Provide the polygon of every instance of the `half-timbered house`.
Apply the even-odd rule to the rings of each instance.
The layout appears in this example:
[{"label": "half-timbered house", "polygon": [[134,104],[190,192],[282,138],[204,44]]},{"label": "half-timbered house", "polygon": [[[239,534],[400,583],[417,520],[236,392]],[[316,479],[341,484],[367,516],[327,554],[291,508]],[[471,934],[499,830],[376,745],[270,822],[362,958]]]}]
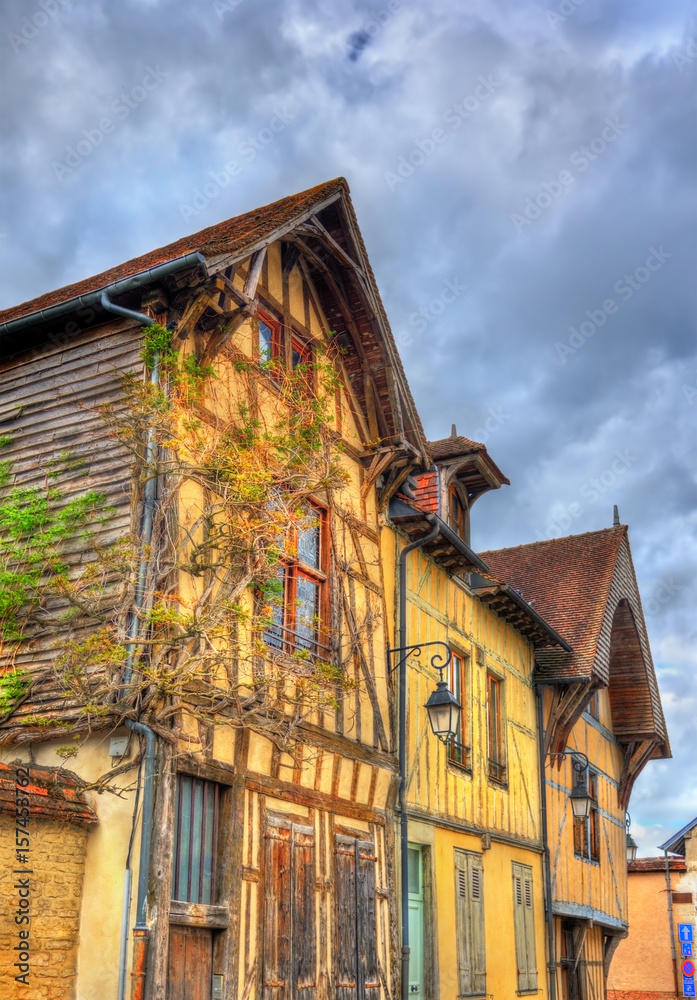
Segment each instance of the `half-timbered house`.
[{"label": "half-timbered house", "polygon": [[[569,642],[570,650],[548,648],[537,651],[536,677],[543,704],[542,734],[545,758],[546,816],[546,846],[550,863],[549,932],[555,967],[557,997],[572,1000],[604,996],[612,955],[628,929],[626,846],[626,817],[633,783],[648,761],[671,755],[629,544],[627,527],[618,524],[608,529],[481,554],[494,573],[507,580]],[[575,821],[567,799],[579,780],[591,800],[588,818]]]},{"label": "half-timbered house", "polygon": [[[155,362],[143,363],[144,325],[152,320],[171,332],[173,349],[216,371],[195,401],[196,426],[205,440],[253,406],[257,421],[286,407],[281,374],[299,371],[310,381],[316,357],[329,357],[337,378],[326,413],[327,435],[343,475],[341,488],[317,488],[306,500],[305,522],[290,514],[292,537],[281,540],[277,590],[261,641],[276,670],[296,680],[307,663],[325,661],[341,674],[340,692],[301,719],[286,742],[249,704],[249,719],[220,706],[211,724],[183,698],[168,722],[149,725],[137,702],[119,720],[106,704],[85,706],[55,664],[84,637],[56,595],[43,608],[52,627],[24,623],[21,641],[5,639],[5,674],[20,684],[20,694],[0,722],[4,760],[68,767],[95,807],[65,815],[66,822],[90,825],[75,843],[82,869],[78,942],[57,974],[63,995],[95,1000],[131,994],[155,998],[259,997],[267,1000],[387,997],[395,994],[395,890],[393,814],[397,779],[388,672],[381,510],[410,469],[429,466],[428,450],[373,277],[344,181],[338,180],[211,228],[1,314],[2,351],[0,386],[8,490],[40,490],[57,468],[62,502],[93,492],[105,514],[85,542],[64,544],[68,576],[78,579],[86,563],[120,537],[139,534],[145,575],[152,579],[164,536],[153,533],[152,516],[166,492],[166,464],[141,471],[132,493],[132,451],[112,426],[123,400],[123,374],[138,384],[153,378]],[[206,500],[199,480],[183,477],[171,521],[197,539]],[[125,647],[128,666],[148,613],[135,584]],[[201,575],[181,573],[172,589],[184,607],[199,599]],[[35,955],[30,982],[58,988],[46,970],[53,952]],[[113,763],[123,772],[118,796],[93,786]],[[31,842],[36,856],[49,851],[47,825],[34,815]],[[3,970],[3,996],[40,996],[14,984],[11,966]],[[45,883],[34,877],[32,920],[40,922]],[[86,676],[94,678],[104,662],[86,662]],[[161,492],[146,493],[153,479]]]}]

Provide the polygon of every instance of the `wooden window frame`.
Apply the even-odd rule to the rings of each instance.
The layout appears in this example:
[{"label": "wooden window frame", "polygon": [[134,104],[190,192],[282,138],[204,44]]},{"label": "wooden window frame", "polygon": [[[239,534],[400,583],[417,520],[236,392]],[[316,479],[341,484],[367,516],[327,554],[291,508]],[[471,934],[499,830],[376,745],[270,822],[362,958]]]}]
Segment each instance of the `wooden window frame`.
[{"label": "wooden window frame", "polygon": [[600,821],[598,801],[598,772],[589,769],[585,780],[592,801],[588,818],[583,820],[573,820],[573,840],[575,857],[596,864],[600,864]]},{"label": "wooden window frame", "polygon": [[[454,483],[451,483],[448,488],[447,502],[448,506],[446,519],[449,526],[464,541],[468,541],[468,509],[466,504],[463,500],[460,491]],[[454,502],[457,507],[456,514],[453,513],[453,506]]]},{"label": "wooden window frame", "polygon": [[[172,853],[171,898],[173,902],[188,904],[200,904],[204,906],[216,906],[218,893],[217,881],[220,846],[220,825],[221,801],[225,791],[225,784],[180,770],[175,777],[175,797]],[[185,780],[191,782],[190,803],[190,816],[188,822],[188,857],[181,860],[179,848],[184,824],[182,787]],[[206,841],[212,821],[210,853],[211,872],[210,877],[210,898],[205,898],[203,872],[205,868]],[[196,809],[193,803],[193,796],[200,784],[202,787],[202,811],[199,836],[194,836],[196,825]],[[194,870],[198,871],[198,893],[193,893]],[[212,818],[206,815],[210,795],[213,795]],[[186,880],[186,887],[182,894],[182,879]],[[186,860],[186,870],[182,871],[182,860]]]},{"label": "wooden window frame", "polygon": [[599,721],[600,714],[599,697],[599,691],[596,690],[591,696],[588,706],[588,714],[597,721]]},{"label": "wooden window frame", "polygon": [[259,362],[266,365],[272,362],[276,361],[277,363],[283,359],[283,347],[282,324],[267,312],[263,310],[259,310],[257,316],[258,322],[264,324],[271,332],[271,352],[268,358],[262,357],[261,347],[260,332],[258,333],[254,347]]},{"label": "wooden window frame", "polygon": [[[504,710],[505,682],[502,678],[488,670],[486,679],[487,687],[487,772],[489,780],[503,786],[507,786],[507,773],[505,745],[505,714]],[[496,691],[496,696],[492,697],[492,691]],[[492,715],[492,705],[496,706]]]},{"label": "wooden window frame", "polygon": [[[310,567],[298,558],[298,529],[293,523],[289,526],[279,564],[283,569],[283,582],[282,623],[276,622],[263,634],[267,647],[292,654],[304,650],[315,658],[326,659],[329,653],[326,625],[329,619],[329,512],[327,508],[311,500],[306,503],[318,519],[319,539],[319,567]],[[297,586],[298,578],[306,579],[319,588],[317,612],[317,621],[314,640],[297,634],[298,627]]]},{"label": "wooden window frame", "polygon": [[457,697],[461,705],[458,721],[458,732],[455,738],[447,743],[447,757],[449,762],[468,773],[472,772],[471,753],[471,748],[467,741],[468,734],[467,695],[469,687],[468,682],[468,657],[457,650],[453,650],[449,673],[449,684],[451,692]]}]

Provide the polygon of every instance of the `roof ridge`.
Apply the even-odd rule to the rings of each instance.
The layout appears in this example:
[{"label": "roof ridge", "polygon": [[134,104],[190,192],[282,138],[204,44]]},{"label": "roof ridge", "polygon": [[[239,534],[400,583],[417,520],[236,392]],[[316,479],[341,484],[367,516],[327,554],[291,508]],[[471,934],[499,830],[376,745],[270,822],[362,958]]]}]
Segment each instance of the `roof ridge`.
[{"label": "roof ridge", "polygon": [[626,533],[628,525],[619,525],[601,529],[597,529],[586,532],[547,539],[540,539],[532,542],[524,543],[514,546],[510,546],[493,549],[482,550],[482,554],[486,552],[510,552],[531,547],[557,543],[571,539],[579,539],[594,535],[617,532]]}]

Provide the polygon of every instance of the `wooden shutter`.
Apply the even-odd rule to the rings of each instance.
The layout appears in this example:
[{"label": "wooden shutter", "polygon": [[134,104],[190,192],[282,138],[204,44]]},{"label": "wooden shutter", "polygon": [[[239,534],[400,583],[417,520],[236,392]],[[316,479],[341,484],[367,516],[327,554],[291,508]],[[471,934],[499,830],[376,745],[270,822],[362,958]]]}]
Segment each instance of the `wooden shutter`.
[{"label": "wooden shutter", "polygon": [[264,884],[264,926],[262,996],[263,1000],[290,1000],[291,882],[291,825],[269,817],[265,834]]},{"label": "wooden shutter", "polygon": [[292,826],[292,903],[291,926],[292,932],[291,943],[294,995],[301,1000],[314,1000],[316,993],[316,948],[315,903],[314,838],[314,830],[309,827]]},{"label": "wooden shutter", "polygon": [[359,1000],[379,997],[380,985],[378,972],[377,953],[375,897],[375,866],[377,859],[373,843],[358,841],[356,845],[358,866],[356,887],[357,901],[357,930],[359,985]]},{"label": "wooden shutter", "polygon": [[514,923],[518,985],[518,990],[537,990],[536,944],[534,929],[534,905],[532,871],[529,867],[513,862]]},{"label": "wooden shutter", "polygon": [[484,910],[483,867],[481,857],[456,849],[455,854],[456,926],[458,965],[458,995],[464,995],[485,992],[486,974]]},{"label": "wooden shutter", "polygon": [[335,859],[336,881],[333,942],[336,1000],[365,1000],[379,996],[380,985],[378,971],[375,902],[375,851],[373,843],[360,841],[337,834],[335,845]]},{"label": "wooden shutter", "polygon": [[285,820],[270,817],[265,834],[263,975],[262,980],[262,1000],[314,1000],[316,988],[316,931],[315,908],[314,833],[312,828],[292,824]]},{"label": "wooden shutter", "polygon": [[484,993],[486,988],[486,966],[484,909],[483,866],[482,858],[471,853],[468,857],[470,882],[472,917],[473,984],[475,993]]}]

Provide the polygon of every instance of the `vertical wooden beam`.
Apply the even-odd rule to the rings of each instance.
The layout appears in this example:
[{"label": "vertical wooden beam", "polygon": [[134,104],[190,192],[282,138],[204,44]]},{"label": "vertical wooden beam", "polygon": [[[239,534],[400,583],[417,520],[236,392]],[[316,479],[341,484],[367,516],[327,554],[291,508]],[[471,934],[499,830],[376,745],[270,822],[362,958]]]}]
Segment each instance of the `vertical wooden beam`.
[{"label": "vertical wooden beam", "polygon": [[225,991],[226,995],[236,999],[238,995],[239,982],[240,926],[244,837],[245,780],[246,776],[250,734],[249,729],[244,728],[236,735],[234,760],[235,770],[234,781],[228,793],[227,826],[221,821],[219,827],[220,866],[219,885],[220,902],[229,905],[230,924],[224,935],[223,950],[221,956],[221,966],[224,970],[225,982],[230,984],[230,989]]}]

